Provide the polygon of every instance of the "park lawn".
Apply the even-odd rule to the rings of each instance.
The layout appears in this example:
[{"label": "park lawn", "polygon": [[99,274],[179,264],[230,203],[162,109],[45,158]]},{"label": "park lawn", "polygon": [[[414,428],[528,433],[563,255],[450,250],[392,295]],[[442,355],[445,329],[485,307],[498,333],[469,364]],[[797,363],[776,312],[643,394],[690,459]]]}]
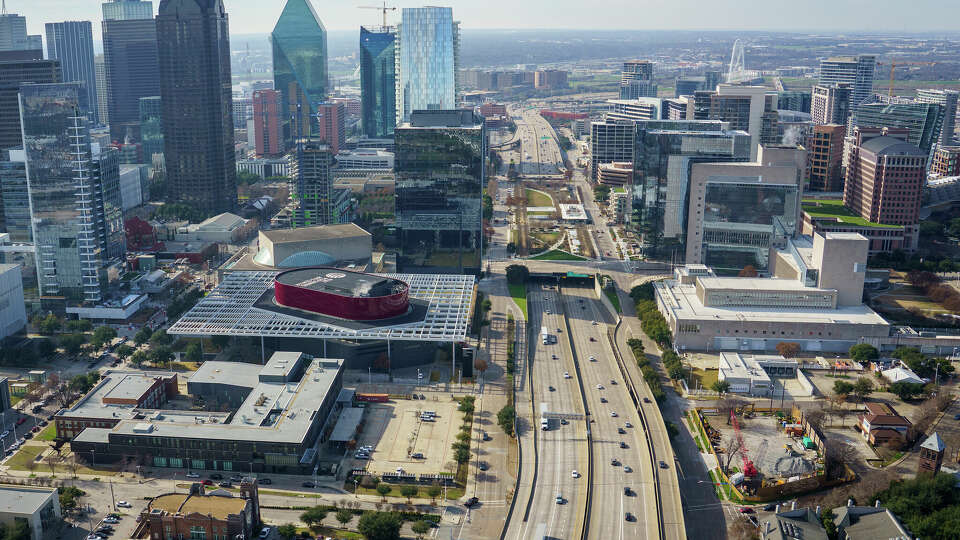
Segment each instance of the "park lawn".
[{"label": "park lawn", "polygon": [[45,441],[51,441],[55,440],[56,436],[56,428],[55,423],[50,423],[34,437],[34,440]]},{"label": "park lawn", "polygon": [[586,258],[579,256],[560,250],[552,250],[529,258],[532,260],[538,260],[561,261],[565,260],[570,261],[580,261],[587,260]]},{"label": "park lawn", "polygon": [[701,387],[709,390],[718,379],[718,370],[707,370],[700,368],[693,368],[691,371],[693,377],[695,381],[699,381]]},{"label": "park lawn", "polygon": [[[446,490],[446,496],[447,500],[456,500],[462,498],[465,493],[464,488],[458,487],[448,487]],[[391,487],[392,491],[386,495],[387,498],[407,500],[401,493],[402,485],[382,483]],[[412,498],[417,499],[425,499],[430,500],[431,498],[428,492],[429,486],[417,486],[419,492]],[[360,494],[377,496],[381,495],[373,488],[368,488],[361,486],[356,486],[356,493]],[[344,487],[348,491],[355,489],[351,482],[346,482]],[[442,494],[435,499],[441,500]]]},{"label": "park lawn", "polygon": [[530,234],[532,237],[548,246],[558,241],[563,233],[559,232],[535,232]]},{"label": "park lawn", "polygon": [[[359,533],[330,526],[320,526],[313,528],[298,527],[297,532],[298,536],[303,536],[304,532],[308,535],[317,535],[317,537],[328,537],[346,540],[363,540],[364,536]],[[335,515],[331,514],[328,519],[335,522],[336,520]]]},{"label": "park lawn", "polygon": [[527,310],[526,290],[524,284],[508,284],[509,291],[511,296],[523,313],[524,319],[528,319]]},{"label": "park lawn", "polygon": [[[28,463],[34,461],[38,455],[44,451],[47,447],[46,445],[39,446],[35,445],[23,445],[20,450],[8,459],[5,464],[9,469],[18,470],[29,471]],[[41,462],[37,462],[34,470],[39,470],[45,465]]]},{"label": "park lawn", "polygon": [[541,191],[527,188],[525,191],[528,207],[542,207],[555,206],[552,197],[546,193]]}]

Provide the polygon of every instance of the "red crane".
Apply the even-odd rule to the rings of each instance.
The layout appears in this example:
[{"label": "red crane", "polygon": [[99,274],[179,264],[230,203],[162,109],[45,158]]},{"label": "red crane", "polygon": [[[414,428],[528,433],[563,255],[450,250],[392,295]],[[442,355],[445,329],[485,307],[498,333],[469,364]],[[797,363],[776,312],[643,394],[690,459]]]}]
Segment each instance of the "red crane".
[{"label": "red crane", "polygon": [[736,416],[735,410],[731,410],[730,414],[731,418],[731,422],[734,428],[736,436],[740,446],[740,451],[743,464],[743,468],[742,471],[745,477],[754,477],[758,475],[758,472],[752,461],[749,458],[747,448],[744,442]]}]

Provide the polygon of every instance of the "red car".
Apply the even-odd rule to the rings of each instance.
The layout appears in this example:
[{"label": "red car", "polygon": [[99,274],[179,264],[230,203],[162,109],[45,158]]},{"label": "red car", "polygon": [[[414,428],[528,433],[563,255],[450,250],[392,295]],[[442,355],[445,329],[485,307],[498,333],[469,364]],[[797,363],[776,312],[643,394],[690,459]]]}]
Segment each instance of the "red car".
[{"label": "red car", "polygon": [[22,425],[25,421],[26,423],[26,417],[22,417],[17,420],[16,425]]},{"label": "red car", "polygon": [[753,509],[749,507],[740,507],[739,510],[740,513],[748,514],[749,513],[753,513]]},{"label": "red car", "polygon": [[204,485],[213,485],[213,483],[211,480],[207,479],[204,479],[200,482]]}]

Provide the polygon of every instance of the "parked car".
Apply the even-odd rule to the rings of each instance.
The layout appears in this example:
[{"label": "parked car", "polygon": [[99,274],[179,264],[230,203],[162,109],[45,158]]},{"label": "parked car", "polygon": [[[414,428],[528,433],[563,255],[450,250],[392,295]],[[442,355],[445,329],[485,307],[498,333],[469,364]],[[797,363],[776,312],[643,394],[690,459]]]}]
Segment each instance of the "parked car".
[{"label": "parked car", "polygon": [[212,481],[208,479],[203,479],[201,482],[202,485],[208,486],[213,485],[213,481]]},{"label": "parked car", "polygon": [[628,421],[624,423],[626,428],[631,428],[633,427],[631,423]]},{"label": "parked car", "polygon": [[132,508],[132,505],[128,502],[124,500],[121,500],[117,502],[116,506],[122,508]]},{"label": "parked car", "polygon": [[223,476],[221,474],[217,473],[212,473],[214,474],[210,474],[209,477],[212,480],[222,480],[223,478]]},{"label": "parked car", "polygon": [[194,472],[187,472],[185,475],[186,478],[199,478],[199,474],[198,474]]},{"label": "parked car", "polygon": [[740,513],[745,514],[753,513],[754,511],[752,508],[748,507],[740,507],[738,510]]},{"label": "parked car", "polygon": [[776,503],[772,503],[765,505],[763,508],[764,511],[775,511],[777,506]]},{"label": "parked car", "polygon": [[260,539],[265,539],[269,536],[271,532],[271,528],[269,527],[265,527],[260,531],[259,536]]},{"label": "parked car", "polygon": [[660,468],[665,469],[669,468],[668,467],[666,463],[662,460],[659,460],[658,463]]},{"label": "parked car", "polygon": [[478,465],[479,470],[481,471],[485,471],[489,468],[487,463],[483,461],[481,461]]},{"label": "parked car", "polygon": [[476,497],[470,497],[464,504],[464,506],[469,508],[479,503],[479,499]]},{"label": "parked car", "polygon": [[232,487],[232,483],[229,481],[222,481],[218,483],[218,485],[219,487],[228,488]]},{"label": "parked car", "polygon": [[307,481],[305,482],[301,483],[302,487],[310,488],[314,488],[315,486],[315,484],[311,481]]}]

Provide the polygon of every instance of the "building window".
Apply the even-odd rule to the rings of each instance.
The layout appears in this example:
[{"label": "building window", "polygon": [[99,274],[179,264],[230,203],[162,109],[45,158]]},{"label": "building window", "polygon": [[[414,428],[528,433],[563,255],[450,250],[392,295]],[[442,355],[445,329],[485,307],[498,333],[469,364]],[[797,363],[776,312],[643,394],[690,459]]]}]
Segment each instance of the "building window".
[{"label": "building window", "polygon": [[190,526],[190,540],[205,540],[206,533],[206,529],[204,527],[194,526]]}]

